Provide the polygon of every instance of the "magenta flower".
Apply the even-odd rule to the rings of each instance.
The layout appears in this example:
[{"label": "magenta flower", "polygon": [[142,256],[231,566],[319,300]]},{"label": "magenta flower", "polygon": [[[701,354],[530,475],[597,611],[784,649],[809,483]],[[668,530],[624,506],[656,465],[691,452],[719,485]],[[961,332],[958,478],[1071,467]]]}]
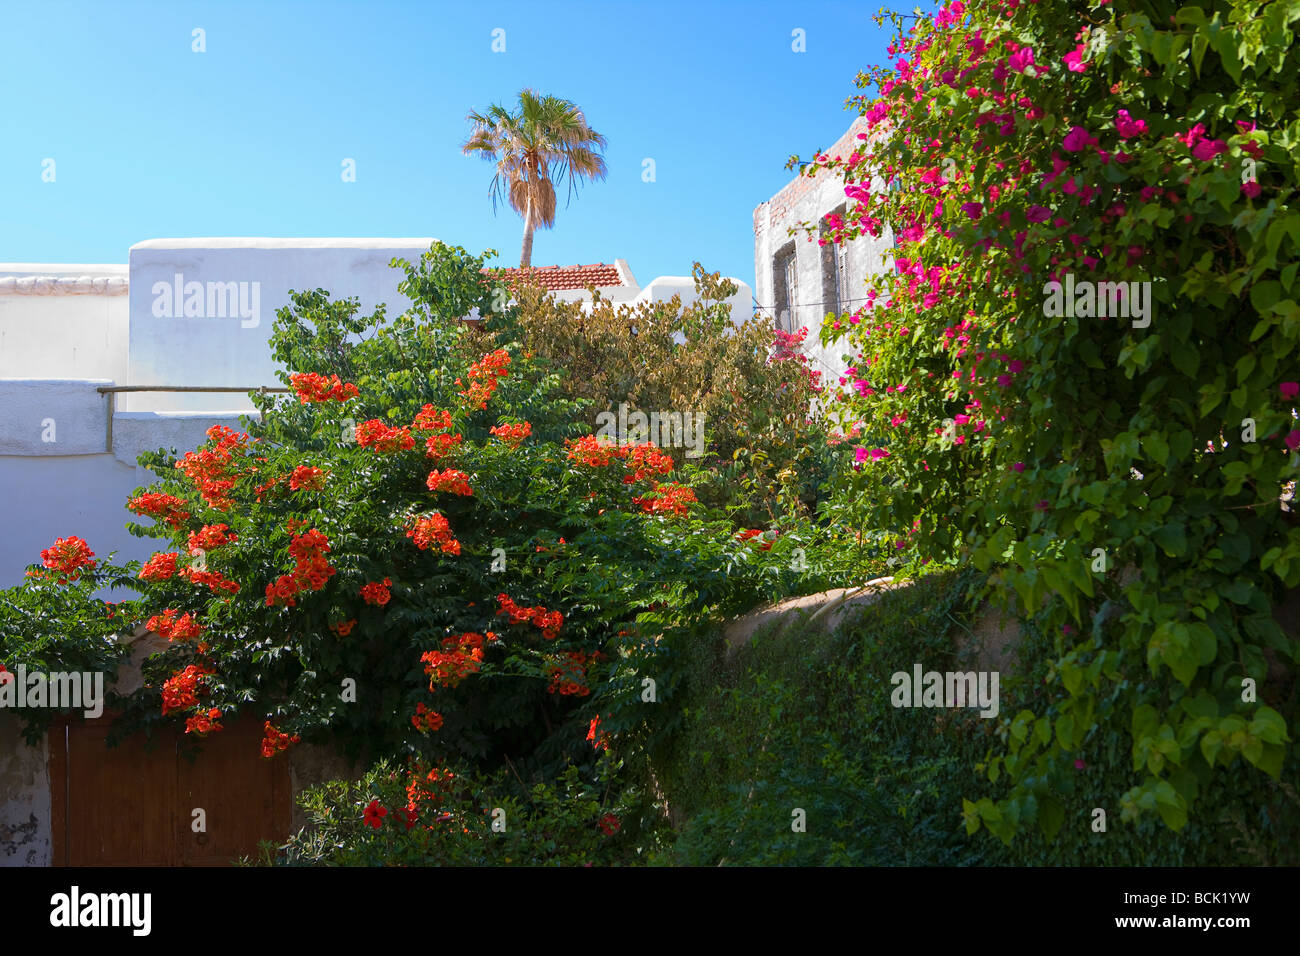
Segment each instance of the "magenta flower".
[{"label": "magenta flower", "polygon": [[1210,161],[1216,156],[1227,151],[1228,147],[1223,140],[1216,140],[1202,139],[1193,146],[1192,151],[1194,158],[1203,161]]},{"label": "magenta flower", "polygon": [[1285,443],[1290,450],[1294,451],[1298,448],[1300,448],[1300,430],[1294,430],[1289,433],[1285,439]]},{"label": "magenta flower", "polygon": [[1251,181],[1253,182],[1243,183],[1240,188],[1242,193],[1249,198],[1255,198],[1259,196],[1261,189],[1259,182]]},{"label": "magenta flower", "polygon": [[1034,64],[1034,60],[1033,49],[1026,47],[1010,55],[1008,59],[1008,65],[1014,70],[1022,73],[1026,72],[1028,68]]},{"label": "magenta flower", "polygon": [[1068,152],[1078,152],[1090,146],[1098,145],[1098,140],[1091,136],[1085,128],[1076,125],[1070,129],[1063,141],[1063,148]]},{"label": "magenta flower", "polygon": [[983,213],[983,204],[978,202],[969,202],[961,205],[961,210],[968,215],[971,220],[978,221]]},{"label": "magenta flower", "polygon": [[[875,448],[870,453],[870,457],[874,460],[878,461],[890,456],[890,454],[887,450],[880,448]],[[1300,431],[1296,434],[1300,435]]]},{"label": "magenta flower", "polygon": [[1081,759],[1076,759],[1074,762],[1074,766],[1076,770],[1082,770],[1086,768],[1085,762]]},{"label": "magenta flower", "polygon": [[1147,131],[1147,123],[1142,120],[1133,120],[1127,110],[1122,109],[1118,111],[1116,127],[1120,137],[1125,139],[1139,136]]},{"label": "magenta flower", "polygon": [[1279,391],[1284,399],[1293,399],[1300,395],[1300,383],[1294,382],[1284,382],[1279,385]]},{"label": "magenta flower", "polygon": [[1020,473],[1024,472],[1025,466],[1023,462],[1017,462],[1010,465],[1010,469],[1015,472]]},{"label": "magenta flower", "polygon": [[1082,60],[1082,55],[1085,50],[1085,46],[1081,44],[1063,58],[1068,70],[1072,72],[1084,72],[1088,65]]},{"label": "magenta flower", "polygon": [[1026,212],[1026,219],[1031,223],[1038,223],[1046,221],[1050,218],[1051,214],[1047,208],[1037,204],[1029,206]]}]

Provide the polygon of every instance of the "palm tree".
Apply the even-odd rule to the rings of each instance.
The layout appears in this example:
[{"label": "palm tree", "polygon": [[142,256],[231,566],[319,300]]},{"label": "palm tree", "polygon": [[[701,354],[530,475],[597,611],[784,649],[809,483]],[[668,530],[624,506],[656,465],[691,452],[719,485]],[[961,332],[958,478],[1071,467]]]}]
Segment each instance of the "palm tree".
[{"label": "palm tree", "polygon": [[462,150],[468,155],[476,154],[496,163],[496,173],[490,187],[494,209],[504,190],[507,203],[525,219],[520,268],[530,268],[534,230],[538,227],[551,228],[555,223],[556,195],[553,181],[568,181],[570,199],[579,179],[604,179],[608,171],[603,157],[597,150],[605,148],[606,139],[590,128],[581,110],[573,102],[527,89],[520,91],[518,107],[513,113],[495,103],[484,115],[472,110],[467,117],[474,127]]}]

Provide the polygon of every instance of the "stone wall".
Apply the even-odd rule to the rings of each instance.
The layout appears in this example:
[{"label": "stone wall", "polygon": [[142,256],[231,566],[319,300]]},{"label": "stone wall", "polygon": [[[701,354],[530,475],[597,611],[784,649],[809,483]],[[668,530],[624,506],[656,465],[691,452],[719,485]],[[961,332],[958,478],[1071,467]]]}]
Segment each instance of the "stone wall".
[{"label": "stone wall", "polygon": [[28,746],[22,737],[21,722],[13,715],[0,710],[0,867],[46,866],[50,864],[52,850],[50,781],[48,767],[48,748],[44,739],[35,747]]}]

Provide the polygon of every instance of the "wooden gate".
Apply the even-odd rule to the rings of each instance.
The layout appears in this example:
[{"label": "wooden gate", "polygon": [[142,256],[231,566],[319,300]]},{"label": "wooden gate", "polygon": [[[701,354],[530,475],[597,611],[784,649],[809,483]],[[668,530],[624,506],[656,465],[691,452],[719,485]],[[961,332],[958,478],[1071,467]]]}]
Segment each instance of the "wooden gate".
[{"label": "wooden gate", "polygon": [[[106,743],[111,718],[107,715],[95,721],[58,721],[49,732],[54,866],[222,866],[243,855],[255,856],[259,839],[284,840],[290,829],[292,803],[287,755],[268,760],[260,756],[261,725],[257,720],[243,719],[226,724],[223,730],[210,735],[193,763],[179,752],[184,734],[171,730],[157,731],[149,750],[143,734],[137,734],[110,749]],[[193,832],[194,809],[205,811],[206,832]]]}]

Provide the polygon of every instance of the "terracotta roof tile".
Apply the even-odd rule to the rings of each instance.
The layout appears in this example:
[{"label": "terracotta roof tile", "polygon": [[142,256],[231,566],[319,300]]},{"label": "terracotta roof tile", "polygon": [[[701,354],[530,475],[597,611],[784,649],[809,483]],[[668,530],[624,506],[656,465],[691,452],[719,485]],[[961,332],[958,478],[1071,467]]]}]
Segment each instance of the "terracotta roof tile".
[{"label": "terracotta roof tile", "polygon": [[616,265],[611,264],[598,263],[586,265],[534,267],[528,269],[510,268],[502,270],[508,278],[524,278],[550,291],[571,290],[581,290],[593,285],[597,287],[622,286],[623,284]]}]

